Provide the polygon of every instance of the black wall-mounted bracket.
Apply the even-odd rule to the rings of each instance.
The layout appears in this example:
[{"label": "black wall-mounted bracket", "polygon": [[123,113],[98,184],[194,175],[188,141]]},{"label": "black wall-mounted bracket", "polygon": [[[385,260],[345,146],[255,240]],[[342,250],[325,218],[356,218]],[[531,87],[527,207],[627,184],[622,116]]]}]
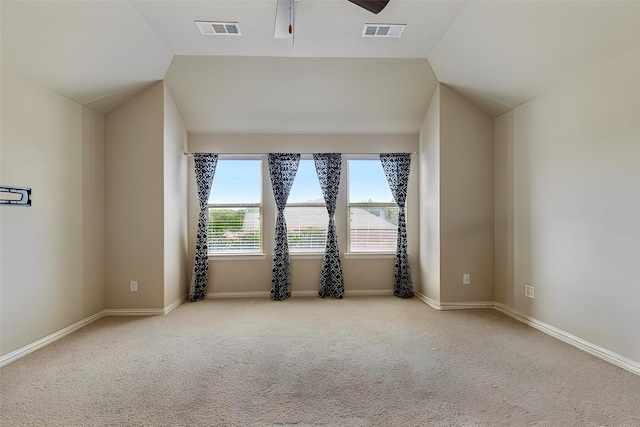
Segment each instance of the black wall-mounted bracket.
[{"label": "black wall-mounted bracket", "polygon": [[16,194],[20,195],[20,199],[15,198],[9,199],[0,199],[0,205],[5,206],[16,206],[31,207],[31,188],[23,187],[0,186],[0,193],[5,193]]}]

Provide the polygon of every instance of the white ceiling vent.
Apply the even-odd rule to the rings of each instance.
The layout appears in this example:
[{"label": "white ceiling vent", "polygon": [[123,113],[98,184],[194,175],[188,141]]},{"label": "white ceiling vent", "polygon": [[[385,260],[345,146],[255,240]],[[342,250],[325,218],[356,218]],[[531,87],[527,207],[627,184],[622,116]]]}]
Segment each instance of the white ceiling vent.
[{"label": "white ceiling vent", "polygon": [[397,38],[401,37],[404,30],[407,24],[365,24],[362,33],[362,37],[390,37]]},{"label": "white ceiling vent", "polygon": [[239,26],[237,22],[222,22],[200,21],[195,21],[196,24],[200,31],[204,35],[220,35],[237,36],[241,36],[241,32]]}]

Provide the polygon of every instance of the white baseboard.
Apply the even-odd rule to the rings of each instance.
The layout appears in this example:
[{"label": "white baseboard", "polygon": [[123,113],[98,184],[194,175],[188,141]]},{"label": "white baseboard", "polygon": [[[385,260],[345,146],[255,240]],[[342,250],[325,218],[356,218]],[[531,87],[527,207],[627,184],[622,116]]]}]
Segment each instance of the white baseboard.
[{"label": "white baseboard", "polygon": [[597,345],[582,339],[578,337],[519,312],[503,304],[495,302],[493,307],[497,310],[517,320],[560,340],[615,365],[638,375],[640,375],[640,363],[629,359]]},{"label": "white baseboard", "polygon": [[491,308],[501,312],[519,321],[543,332],[553,337],[580,349],[599,358],[631,372],[640,376],[640,363],[632,360],[589,342],[562,330],[519,312],[518,311],[498,302],[470,302],[448,303],[441,303],[430,298],[418,292],[414,291],[415,295],[429,306],[438,310],[470,309],[471,308]]},{"label": "white baseboard", "polygon": [[37,350],[60,339],[105,316],[105,311],[97,313],[60,330],[19,349],[0,357],[0,367],[4,366]]},{"label": "white baseboard", "polygon": [[215,292],[207,293],[206,296],[207,299],[214,299],[237,298],[270,298],[270,291],[257,291],[255,292]]},{"label": "white baseboard", "polygon": [[169,313],[187,300],[185,296],[163,309],[124,309],[120,310],[114,309],[107,309],[79,321],[67,327],[53,333],[39,340],[1,357],[0,358],[0,367],[4,366],[39,349],[60,339],[72,333],[103,317],[110,316],[138,316],[161,315]]},{"label": "white baseboard", "polygon": [[393,296],[394,292],[392,288],[388,290],[350,290],[352,291],[346,290],[345,292],[345,296]]},{"label": "white baseboard", "polygon": [[187,301],[187,296],[183,296],[183,297],[166,307],[162,309],[108,309],[104,310],[105,315],[110,316],[151,316],[162,315],[167,314],[182,304]]},{"label": "white baseboard", "polygon": [[414,295],[421,300],[426,304],[433,308],[437,310],[442,310],[441,306],[439,302],[430,298],[419,292],[414,290]]},{"label": "white baseboard", "polygon": [[[205,294],[207,299],[244,298],[270,298],[270,291],[256,291],[254,292],[214,292]],[[350,290],[345,291],[345,296],[382,296],[393,295],[393,290]],[[292,291],[291,296],[294,297],[318,297],[318,292],[316,289],[311,291]]]},{"label": "white baseboard", "polygon": [[176,308],[184,303],[188,300],[188,296],[186,295],[185,295],[173,303],[163,309],[163,314],[167,314],[174,310]]},{"label": "white baseboard", "polygon": [[478,302],[465,302],[453,303],[441,302],[440,304],[441,310],[449,310],[472,309],[491,309],[495,308],[494,302],[486,301],[482,301]]},{"label": "white baseboard", "polygon": [[[586,352],[635,374],[640,375],[640,363],[627,358],[524,314],[503,304],[495,302],[475,302],[441,303],[426,296],[419,292],[413,291],[417,297],[431,307],[438,310],[447,310],[481,308],[493,308],[519,321]],[[187,300],[186,295],[164,309],[114,309],[104,310],[86,318],[19,349],[0,357],[0,367],[4,366],[54,342],[105,316],[138,316],[161,315],[169,313]],[[269,298],[270,292],[258,292],[213,293],[207,294],[206,298]],[[346,296],[379,296],[394,295],[392,290],[372,290],[370,291],[345,291]],[[292,293],[293,296],[317,296],[317,291],[301,291]]]},{"label": "white baseboard", "polygon": [[163,309],[108,309],[104,311],[106,316],[152,316],[161,315],[165,314]]},{"label": "white baseboard", "polygon": [[443,311],[450,310],[470,309],[475,308],[495,308],[495,304],[493,301],[475,302],[455,302],[457,303],[440,302],[432,299],[419,292],[414,291],[414,295],[421,300],[431,307],[435,309]]}]

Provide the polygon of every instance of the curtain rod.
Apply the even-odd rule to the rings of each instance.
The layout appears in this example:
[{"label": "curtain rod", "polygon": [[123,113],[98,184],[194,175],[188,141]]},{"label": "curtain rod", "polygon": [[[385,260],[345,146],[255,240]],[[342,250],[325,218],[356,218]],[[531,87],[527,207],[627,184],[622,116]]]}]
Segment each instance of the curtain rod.
[{"label": "curtain rod", "polygon": [[[386,152],[370,152],[348,153],[342,152],[338,154],[347,155],[371,155],[387,153],[407,153],[412,155],[417,154],[416,152],[398,151],[388,151]],[[224,155],[237,156],[246,155],[250,156],[270,154],[268,153],[230,153],[226,152],[224,153],[217,153],[220,155]],[[213,153],[211,152],[189,152],[183,151],[183,154],[188,157],[191,157],[195,154],[202,154]],[[317,154],[318,152],[305,152],[298,151],[296,152],[302,155],[313,154]],[[336,151],[327,151],[325,152],[319,152],[321,153],[333,153]],[[285,153],[279,151],[275,153]]]}]

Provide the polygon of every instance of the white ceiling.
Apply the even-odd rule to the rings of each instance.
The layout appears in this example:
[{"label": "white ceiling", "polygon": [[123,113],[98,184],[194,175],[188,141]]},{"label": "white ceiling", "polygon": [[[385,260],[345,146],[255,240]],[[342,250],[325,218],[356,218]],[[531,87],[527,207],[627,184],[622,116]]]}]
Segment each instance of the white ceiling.
[{"label": "white ceiling", "polygon": [[640,1],[604,1],[473,1],[468,4],[429,56],[429,60],[440,81],[511,109],[539,95],[559,82],[570,78],[581,71],[598,64],[640,43]]},{"label": "white ceiling", "polygon": [[[249,133],[265,132],[316,133],[417,133],[438,80],[450,85],[494,116],[532,99],[557,84],[640,43],[640,1],[492,1],[394,0],[377,16],[345,0],[299,0],[294,42],[272,38],[277,0],[166,1],[162,0],[2,1],[1,18],[2,66],[12,69],[81,104],[105,113],[156,81],[165,79],[190,132]],[[194,20],[238,21],[243,37],[200,36]],[[402,23],[408,25],[401,39],[368,39],[360,37],[364,23]]]},{"label": "white ceiling", "polygon": [[[133,5],[175,55],[213,55],[236,56],[396,58],[426,58],[447,31],[467,2],[463,1],[422,1],[392,0],[380,14],[375,15],[345,0],[301,0],[297,2],[297,9],[294,45],[287,41],[274,39],[276,0],[233,0],[229,1],[132,1]],[[192,22],[197,19],[207,21],[233,21],[239,23],[243,37],[202,37]],[[375,22],[407,24],[407,29],[400,40],[361,38],[364,23]]]}]

